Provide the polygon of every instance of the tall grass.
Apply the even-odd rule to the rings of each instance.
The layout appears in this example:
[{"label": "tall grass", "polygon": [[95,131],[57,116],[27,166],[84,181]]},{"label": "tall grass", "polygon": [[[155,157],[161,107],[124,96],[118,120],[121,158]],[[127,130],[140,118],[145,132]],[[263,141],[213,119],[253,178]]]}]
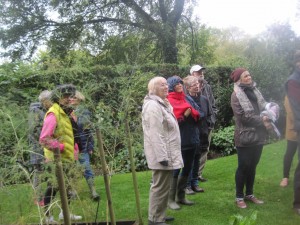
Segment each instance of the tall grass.
[{"label": "tall grass", "polygon": [[[194,206],[183,206],[181,210],[177,211],[168,210],[168,215],[175,217],[175,221],[170,223],[176,225],[228,225],[231,217],[235,215],[243,217],[249,217],[255,210],[257,213],[257,225],[300,225],[300,217],[294,213],[292,209],[293,193],[293,176],[297,158],[295,157],[291,173],[290,185],[286,188],[282,188],[278,185],[282,177],[283,158],[286,142],[282,141],[265,146],[263,152],[261,160],[257,168],[257,172],[254,192],[256,196],[264,200],[266,204],[260,205],[256,205],[249,203],[247,209],[240,209],[236,207],[234,202],[235,196],[235,187],[234,176],[237,165],[237,159],[236,155],[216,159],[208,161],[205,170],[204,175],[209,181],[201,184],[201,186],[206,192],[186,197],[196,202]],[[0,224],[19,224],[38,223],[40,220],[39,212],[37,206],[33,204],[33,192],[29,184],[13,186],[7,186],[0,189]],[[111,176],[111,191],[115,213],[117,220],[136,220],[136,211],[132,180],[131,174],[121,174]],[[72,201],[71,207],[71,211],[77,214],[84,216],[84,221],[94,222],[96,218],[97,203],[90,200],[88,188],[84,179],[79,181],[77,189],[79,199]],[[138,178],[140,197],[144,224],[147,224],[147,218],[149,183],[151,176],[151,171],[137,173]],[[96,177],[96,184],[102,198],[99,205],[97,221],[105,221],[109,220],[109,214],[107,210],[104,186],[102,177]],[[58,204],[54,204],[54,215],[57,220],[59,210]]]}]

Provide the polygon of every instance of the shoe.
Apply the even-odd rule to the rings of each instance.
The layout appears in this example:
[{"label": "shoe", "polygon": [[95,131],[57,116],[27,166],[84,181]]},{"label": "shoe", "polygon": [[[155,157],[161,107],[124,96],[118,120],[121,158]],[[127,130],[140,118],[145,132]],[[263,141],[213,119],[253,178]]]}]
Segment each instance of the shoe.
[{"label": "shoe", "polygon": [[54,220],[54,217],[52,216],[46,216],[44,220],[45,224],[57,224],[58,222]]},{"label": "shoe", "polygon": [[[70,214],[70,219],[72,220],[79,221],[77,220],[82,220],[82,216],[77,215],[73,214]],[[60,220],[63,220],[64,219],[63,212],[60,212],[59,217]]]},{"label": "shoe", "polygon": [[294,210],[296,213],[297,214],[300,216],[300,208],[294,208]]},{"label": "shoe", "polygon": [[175,218],[170,216],[166,216],[165,219],[166,222],[170,221],[174,221],[175,219]]},{"label": "shoe", "polygon": [[194,195],[195,193],[192,189],[191,187],[186,187],[185,190],[185,194],[188,195]]},{"label": "shoe", "polygon": [[282,187],[284,187],[288,186],[288,178],[283,178],[280,183],[281,188]]},{"label": "shoe", "polygon": [[244,200],[236,200],[236,203],[237,207],[242,209],[247,208],[247,206]]},{"label": "shoe", "polygon": [[70,199],[76,199],[78,195],[76,191],[74,190],[69,190],[68,193],[68,197],[69,195]]},{"label": "shoe", "polygon": [[201,176],[199,176],[198,179],[200,182],[206,182],[208,180],[206,179]]},{"label": "shoe", "polygon": [[194,185],[196,186],[192,186],[191,189],[195,192],[197,193],[204,192],[204,189],[199,187],[198,185]]},{"label": "shoe", "polygon": [[245,200],[251,201],[252,202],[256,204],[262,204],[265,202],[263,201],[258,199],[253,195],[249,195],[251,196],[245,196]]}]

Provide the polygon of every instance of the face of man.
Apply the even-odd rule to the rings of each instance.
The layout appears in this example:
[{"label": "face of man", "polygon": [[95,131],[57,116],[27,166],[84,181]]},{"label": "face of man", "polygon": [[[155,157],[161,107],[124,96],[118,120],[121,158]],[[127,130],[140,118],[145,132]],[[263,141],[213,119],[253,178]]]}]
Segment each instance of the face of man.
[{"label": "face of man", "polygon": [[194,71],[192,75],[198,78],[199,81],[203,81],[204,79],[204,69],[199,70],[201,71]]},{"label": "face of man", "polygon": [[51,107],[52,103],[50,100],[46,99],[45,98],[42,102],[42,105],[44,109],[49,109]]}]

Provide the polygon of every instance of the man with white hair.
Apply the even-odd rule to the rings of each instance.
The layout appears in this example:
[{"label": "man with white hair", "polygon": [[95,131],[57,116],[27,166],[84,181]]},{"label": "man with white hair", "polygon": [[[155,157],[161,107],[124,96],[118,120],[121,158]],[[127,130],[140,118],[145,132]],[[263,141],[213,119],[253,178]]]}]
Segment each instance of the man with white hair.
[{"label": "man with white hair", "polygon": [[200,162],[199,173],[199,181],[203,182],[208,181],[202,175],[205,164],[207,160],[207,156],[209,149],[211,139],[212,131],[214,127],[216,120],[217,111],[218,111],[216,107],[215,100],[211,87],[205,79],[204,76],[204,72],[206,68],[201,66],[202,65],[195,65],[191,67],[190,72],[191,75],[197,77],[199,81],[200,87],[200,95],[201,95],[205,96],[208,100],[209,106],[210,111],[212,112],[208,119],[209,123],[209,134],[208,132],[209,138],[209,144],[207,150],[208,151],[201,152]]},{"label": "man with white hair", "polygon": [[28,133],[28,137],[29,145],[31,149],[30,154],[30,158],[29,163],[34,167],[33,176],[33,187],[35,191],[35,204],[39,204],[40,206],[44,206],[43,195],[41,191],[40,178],[43,171],[42,166],[44,159],[43,153],[43,149],[39,143],[39,138],[41,131],[45,114],[52,104],[51,99],[50,101],[51,96],[51,92],[47,90],[43,90],[40,94],[38,98],[40,102],[35,102],[30,104],[29,110],[28,125],[29,126]]}]

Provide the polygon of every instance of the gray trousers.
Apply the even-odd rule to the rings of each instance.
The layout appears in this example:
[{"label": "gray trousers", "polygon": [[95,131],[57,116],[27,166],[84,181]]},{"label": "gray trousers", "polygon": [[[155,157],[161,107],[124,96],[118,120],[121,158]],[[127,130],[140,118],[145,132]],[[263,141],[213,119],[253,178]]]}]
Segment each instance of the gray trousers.
[{"label": "gray trousers", "polygon": [[[199,165],[198,175],[201,176],[202,176],[203,171],[207,160],[207,155],[209,151],[212,135],[213,131],[212,133],[212,130],[209,130],[208,139],[209,140],[209,144],[207,150],[208,151],[201,152],[200,160]],[[201,140],[200,141],[201,143]]]},{"label": "gray trousers", "polygon": [[172,170],[152,170],[152,178],[153,182],[150,188],[149,199],[149,206],[148,219],[153,222],[164,222],[165,220],[168,201],[168,196],[170,188],[170,183],[172,176]]}]

